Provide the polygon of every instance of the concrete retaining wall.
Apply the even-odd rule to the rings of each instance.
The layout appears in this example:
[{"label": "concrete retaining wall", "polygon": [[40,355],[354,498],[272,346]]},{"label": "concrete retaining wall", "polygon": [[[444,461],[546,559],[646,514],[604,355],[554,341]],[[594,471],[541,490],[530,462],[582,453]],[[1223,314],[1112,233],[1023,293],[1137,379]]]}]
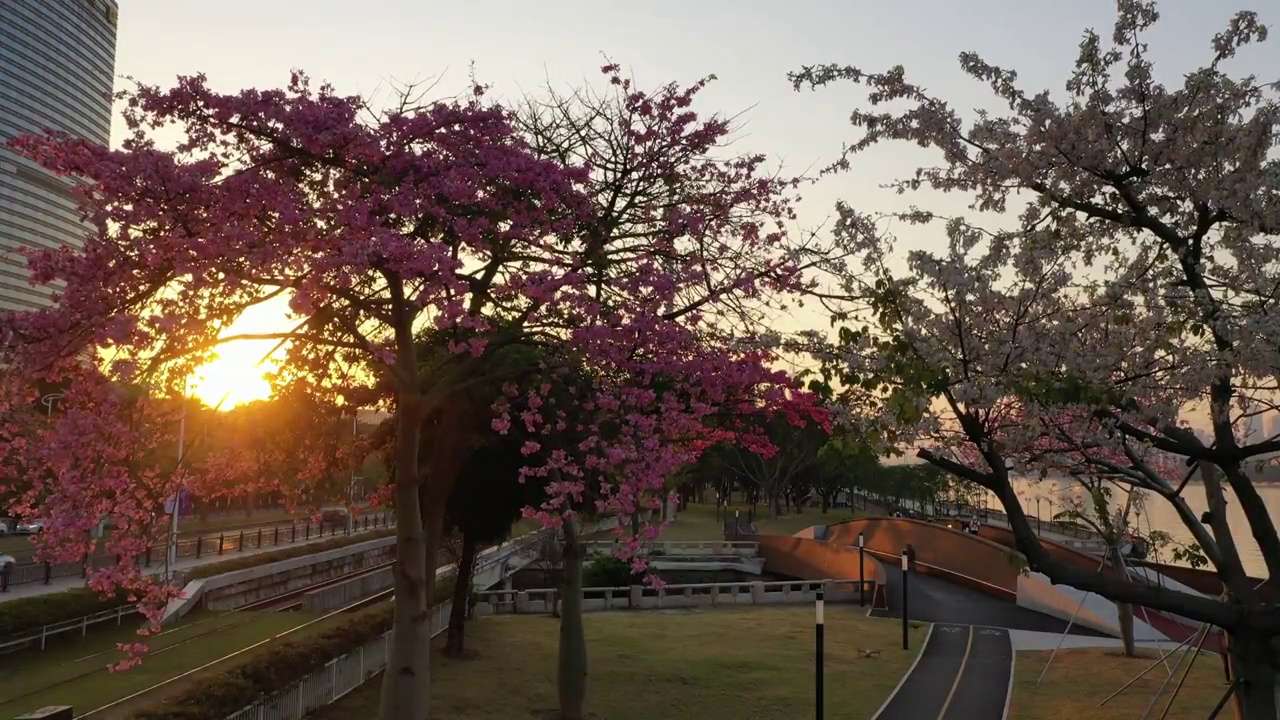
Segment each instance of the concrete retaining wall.
[{"label": "concrete retaining wall", "polygon": [[[541,531],[535,531],[492,548],[488,548],[479,554],[473,578],[473,586],[479,588],[489,588],[535,560],[538,554]],[[304,610],[318,612],[331,612],[392,588],[395,582],[391,567],[370,574],[305,593],[302,600]],[[452,564],[437,568],[437,583],[456,570]]]},{"label": "concrete retaining wall", "polygon": [[[391,559],[394,552],[395,537],[386,537],[365,542],[192,581],[185,586],[182,595],[169,603],[162,617],[162,625],[180,618],[209,598],[213,599],[211,609],[229,609],[303,587],[320,579],[329,578],[364,567],[369,567]],[[318,565],[325,566],[318,573],[314,567]]]},{"label": "concrete retaining wall", "polygon": [[302,597],[302,610],[323,613],[340,609],[393,587],[394,579],[392,568],[389,567],[378,571],[306,593]]},{"label": "concrete retaining wall", "polygon": [[[294,560],[306,560],[289,567],[284,565],[292,561],[252,569],[263,570],[229,582],[224,581],[213,588],[206,582],[202,606],[206,609],[220,611],[231,610],[256,601],[268,599],[320,582],[388,562],[394,559],[394,538],[386,538],[388,542],[376,541],[342,548],[346,553],[328,552]],[[349,548],[362,548],[353,551]]]}]

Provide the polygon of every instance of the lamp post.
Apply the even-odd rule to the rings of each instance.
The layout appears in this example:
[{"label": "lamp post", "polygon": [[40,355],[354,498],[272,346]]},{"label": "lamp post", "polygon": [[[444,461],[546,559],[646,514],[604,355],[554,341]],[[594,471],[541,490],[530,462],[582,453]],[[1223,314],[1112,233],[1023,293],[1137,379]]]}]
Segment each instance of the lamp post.
[{"label": "lamp post", "polygon": [[1036,500],[1037,533],[1042,535],[1042,531],[1041,504],[1041,498],[1037,495]]},{"label": "lamp post", "polygon": [[46,408],[46,417],[51,417],[52,410],[57,401],[64,397],[64,393],[51,393],[41,397],[41,402]]},{"label": "lamp post", "polygon": [[865,593],[864,554],[864,536],[863,532],[859,532],[857,541],[859,556],[859,593],[860,607],[865,605]]},{"label": "lamp post", "polygon": [[[168,545],[168,550],[166,558],[166,574],[172,572],[177,560],[177,546],[179,517],[181,508],[182,487],[180,482],[174,491]],[[180,471],[184,459],[187,398],[183,395],[177,453],[178,457],[177,466]]]},{"label": "lamp post", "polygon": [[[347,488],[346,534],[350,535],[353,531],[354,527],[353,506],[353,494],[355,485],[359,477],[357,473],[357,468],[353,467],[350,481]],[[353,447],[355,443],[358,435],[358,408],[353,413],[353,422],[352,426],[353,434]]]},{"label": "lamp post", "polygon": [[908,606],[909,564],[909,556],[908,549],[903,549],[901,556],[902,584],[902,644],[903,650],[909,650],[909,617]]},{"label": "lamp post", "polygon": [[815,716],[816,720],[822,720],[824,711],[824,690],[823,685],[824,663],[823,659],[824,631],[824,596],[823,589],[818,589],[816,597],[815,611],[816,615],[815,630]]}]

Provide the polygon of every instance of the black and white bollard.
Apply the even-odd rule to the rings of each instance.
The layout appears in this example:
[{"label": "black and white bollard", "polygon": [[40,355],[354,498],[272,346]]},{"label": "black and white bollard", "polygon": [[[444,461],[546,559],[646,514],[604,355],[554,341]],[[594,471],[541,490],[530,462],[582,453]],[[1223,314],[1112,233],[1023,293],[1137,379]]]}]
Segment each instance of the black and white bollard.
[{"label": "black and white bollard", "polygon": [[909,650],[909,614],[908,607],[909,563],[909,558],[908,551],[904,549],[901,556],[902,584],[902,646],[904,650]]},{"label": "black and white bollard", "polygon": [[859,593],[860,607],[865,606],[865,592],[864,553],[864,534],[859,531],[858,538],[859,564]]},{"label": "black and white bollard", "polygon": [[824,592],[820,588],[817,592],[815,608],[816,615],[815,634],[815,716],[817,720],[822,720],[824,715],[824,689],[823,685],[824,677]]}]

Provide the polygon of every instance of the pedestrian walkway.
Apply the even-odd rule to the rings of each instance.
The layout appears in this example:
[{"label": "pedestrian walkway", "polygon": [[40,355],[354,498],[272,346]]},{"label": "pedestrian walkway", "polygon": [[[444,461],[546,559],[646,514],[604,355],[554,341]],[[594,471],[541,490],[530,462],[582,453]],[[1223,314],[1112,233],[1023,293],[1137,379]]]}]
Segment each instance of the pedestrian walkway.
[{"label": "pedestrian walkway", "polygon": [[952,624],[934,624],[916,661],[890,697],[874,716],[872,720],[1001,720],[1006,716],[1011,690],[1013,666],[1013,650],[1008,631],[998,628]]},{"label": "pedestrian walkway", "polygon": [[[172,568],[178,573],[202,565],[296,547],[332,541],[336,536],[331,535],[322,537],[318,536],[310,540],[301,540],[289,545],[270,545],[260,548],[229,552],[223,555],[212,553],[199,558],[192,557],[179,559]],[[0,592],[0,603],[26,597],[42,596],[86,586],[86,580],[79,577],[65,577],[52,580],[49,584],[37,583],[28,583],[13,585],[5,592]],[[372,533],[384,528],[371,528],[367,530],[357,530],[352,534],[356,536]],[[153,567],[153,574],[160,575],[164,570],[163,564]]]}]

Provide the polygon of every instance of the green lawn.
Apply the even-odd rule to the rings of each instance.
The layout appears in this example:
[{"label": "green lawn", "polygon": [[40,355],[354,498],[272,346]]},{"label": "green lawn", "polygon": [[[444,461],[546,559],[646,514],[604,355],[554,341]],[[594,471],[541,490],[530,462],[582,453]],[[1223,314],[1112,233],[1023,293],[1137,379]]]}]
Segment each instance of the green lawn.
[{"label": "green lawn", "polygon": [[94,709],[219,658],[227,654],[301,625],[316,616],[304,613],[250,613],[205,615],[190,619],[170,632],[144,640],[150,651],[142,665],[120,673],[107,671],[106,666],[121,658],[114,643],[139,641],[135,626],[126,626],[92,634],[86,642],[65,643],[46,652],[31,651],[5,657],[0,676],[0,717],[11,717],[52,704],[72,705],[78,713]]},{"label": "green lawn", "polygon": [[[700,505],[691,503],[686,510],[682,511],[662,535],[660,540],[677,541],[690,541],[723,539],[723,519],[717,521],[715,505]],[[824,514],[815,509],[783,516],[776,519],[772,518],[767,507],[758,505],[754,523],[760,533],[790,535],[813,525],[825,525],[853,519],[861,514],[848,509],[833,510]],[[749,506],[730,507],[730,518],[735,509],[739,511],[742,524],[746,524]]]},{"label": "green lawn", "polygon": [[[805,606],[602,613],[585,615],[590,660],[587,709],[593,718],[612,720],[653,720],[657,718],[690,718],[696,720],[789,720],[813,716],[813,609]],[[468,627],[468,642],[479,658],[455,662],[436,655],[432,670],[432,717],[453,720],[520,720],[552,717],[546,713],[556,706],[557,621],[547,616],[499,616],[480,619]],[[826,685],[827,717],[866,720],[879,708],[914,659],[916,650],[900,651],[900,626],[896,621],[867,618],[856,606],[834,605],[827,608]],[[376,703],[380,683],[375,679],[333,706],[310,716],[313,720],[367,720]],[[858,659],[856,649],[880,649],[883,654],[876,660]],[[920,648],[927,626],[916,627],[913,648]]]},{"label": "green lawn", "polygon": [[[1098,703],[1146,668],[1155,658],[1154,651],[1142,651],[1142,658],[1125,658],[1116,649],[1072,649],[1059,652],[1040,686],[1036,688],[1036,681],[1049,658],[1050,652],[1019,652],[1016,661],[1014,695],[1009,718],[1013,720],[1131,720],[1140,716],[1159,688],[1170,675],[1163,665],[1158,666],[1100,709]],[[1203,720],[1226,690],[1221,657],[1203,652],[1194,664],[1168,715],[1166,720]],[[1149,717],[1156,718],[1164,708],[1182,672],[1171,680]],[[1234,717],[1229,706],[1219,717],[1224,719]],[[1177,663],[1180,653],[1169,658],[1170,669]]]}]

